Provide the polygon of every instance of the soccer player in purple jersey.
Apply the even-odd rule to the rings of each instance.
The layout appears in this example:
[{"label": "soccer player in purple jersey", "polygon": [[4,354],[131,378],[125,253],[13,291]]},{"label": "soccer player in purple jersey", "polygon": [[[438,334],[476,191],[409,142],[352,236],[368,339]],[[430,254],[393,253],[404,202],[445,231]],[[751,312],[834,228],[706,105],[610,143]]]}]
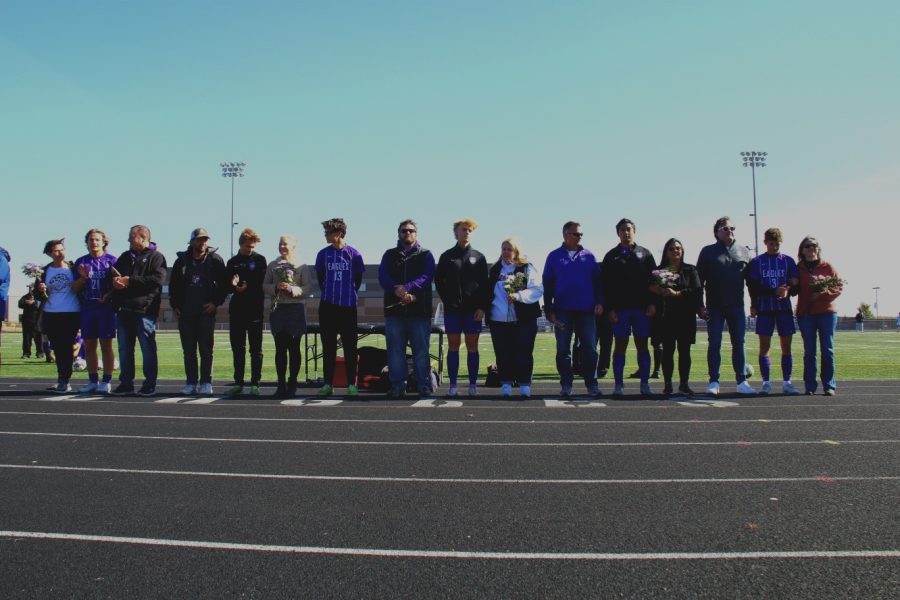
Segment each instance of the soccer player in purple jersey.
[{"label": "soccer player in purple jersey", "polygon": [[[111,393],[111,381],[115,358],[112,342],[115,337],[117,324],[116,314],[110,301],[112,293],[112,268],[116,261],[116,257],[106,252],[109,242],[107,235],[100,229],[92,228],[85,234],[85,243],[89,253],[76,260],[75,266],[78,277],[73,283],[73,290],[79,294],[81,304],[80,325],[89,379],[89,383],[79,389],[79,393]],[[99,369],[98,343],[102,354],[103,375],[101,380],[98,373]]]},{"label": "soccer player in purple jersey", "polygon": [[333,391],[338,335],[340,335],[344,353],[348,396],[358,396],[358,389],[356,383],[357,343],[357,298],[365,269],[362,255],[345,241],[347,226],[343,219],[333,218],[322,223],[326,240],[330,244],[318,252],[315,264],[316,273],[321,292],[319,308],[320,333],[323,345],[324,383],[317,394],[322,397],[329,397]]},{"label": "soccer player in purple jersey", "polygon": [[770,380],[771,362],[769,354],[772,335],[777,327],[782,352],[781,363],[783,377],[782,390],[786,395],[796,395],[800,392],[792,385],[791,378],[793,363],[791,348],[792,337],[795,332],[790,296],[796,295],[799,288],[799,272],[794,259],[780,252],[780,246],[783,239],[781,231],[776,227],[765,230],[764,241],[767,249],[765,253],[751,260],[746,273],[746,277],[751,299],[751,315],[757,317],[756,332],[759,338],[759,358],[760,374],[763,381],[760,394],[769,394],[772,388]]}]

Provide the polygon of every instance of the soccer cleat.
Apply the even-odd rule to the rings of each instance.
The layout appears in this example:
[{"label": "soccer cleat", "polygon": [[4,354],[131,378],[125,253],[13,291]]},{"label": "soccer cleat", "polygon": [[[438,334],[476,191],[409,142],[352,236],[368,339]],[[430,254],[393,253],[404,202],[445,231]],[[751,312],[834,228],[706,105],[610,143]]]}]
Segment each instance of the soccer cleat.
[{"label": "soccer cleat", "polygon": [[468,389],[468,396],[470,397],[474,397],[478,395],[478,391],[477,384],[469,384]]},{"label": "soccer cleat", "polygon": [[571,396],[572,390],[572,386],[570,385],[562,385],[561,388],[559,396],[563,398],[568,398]]},{"label": "soccer cleat", "polygon": [[98,382],[89,382],[89,383],[79,388],[78,393],[87,393],[94,392],[98,390]]},{"label": "soccer cleat", "polygon": [[512,394],[512,385],[508,383],[503,383],[501,387],[500,393],[503,398],[509,398]]},{"label": "soccer cleat", "polygon": [[359,395],[358,388],[355,384],[349,384],[347,388],[347,396],[353,397],[357,397]]},{"label": "soccer cleat", "polygon": [[185,384],[187,385],[183,386],[180,392],[183,395],[193,395],[196,391],[196,385],[194,384]]},{"label": "soccer cleat", "polygon": [[648,382],[642,382],[640,385],[640,391],[642,395],[650,396],[655,394],[654,393]]},{"label": "soccer cleat", "polygon": [[208,383],[202,383],[197,387],[197,393],[201,395],[213,395],[213,388],[211,383],[207,382]]},{"label": "soccer cleat", "polygon": [[144,397],[150,397],[154,396],[156,392],[156,388],[155,384],[151,384],[146,382],[144,382],[138,392],[138,395]]},{"label": "soccer cleat", "polygon": [[458,388],[455,384],[451,384],[448,389],[447,394],[448,397],[456,397],[458,394]]},{"label": "soccer cleat", "polygon": [[615,384],[614,389],[612,395],[618,397],[622,397],[625,395],[625,391],[624,384]]},{"label": "soccer cleat", "polygon": [[683,383],[681,384],[680,384],[678,389],[680,393],[684,394],[688,396],[693,396],[694,394],[693,390],[691,389],[687,383]]},{"label": "soccer cleat", "polygon": [[526,398],[530,398],[531,396],[531,389],[530,385],[520,385],[519,390],[521,397]]},{"label": "soccer cleat", "polygon": [[242,393],[243,389],[243,385],[239,384],[235,384],[230,386],[225,390],[225,394],[231,396],[237,395]]},{"label": "soccer cleat", "polygon": [[737,393],[744,395],[751,395],[756,393],[753,387],[745,380],[736,385],[736,389]]},{"label": "soccer cleat", "polygon": [[790,381],[784,381],[782,387],[784,394],[793,396],[795,395],[799,395],[799,391],[792,385]]},{"label": "soccer cleat", "polygon": [[706,393],[711,395],[718,396],[720,392],[720,387],[718,382],[710,382],[706,389]]},{"label": "soccer cleat", "polygon": [[97,386],[97,392],[101,394],[111,394],[111,382],[101,382]]},{"label": "soccer cleat", "polygon": [[770,393],[772,388],[771,383],[770,381],[764,381],[759,391],[759,394],[765,395]]},{"label": "soccer cleat", "polygon": [[329,384],[325,384],[318,390],[317,395],[321,397],[325,398],[329,396],[333,393],[333,387]]},{"label": "soccer cleat", "polygon": [[256,397],[260,396],[260,390],[258,385],[254,384],[250,386],[250,395]]},{"label": "soccer cleat", "polygon": [[120,383],[111,393],[111,395],[116,396],[125,396],[134,395],[135,390],[133,384],[129,383]]}]

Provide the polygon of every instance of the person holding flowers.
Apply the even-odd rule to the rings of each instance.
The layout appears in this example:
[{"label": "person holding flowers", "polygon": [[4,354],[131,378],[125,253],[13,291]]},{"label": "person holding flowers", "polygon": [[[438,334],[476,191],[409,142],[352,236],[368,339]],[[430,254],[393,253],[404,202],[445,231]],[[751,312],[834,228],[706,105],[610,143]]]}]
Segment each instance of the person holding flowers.
[{"label": "person holding flowers", "polygon": [[817,389],[817,345],[821,350],[821,379],[825,395],[832,396],[836,394],[834,347],[834,336],[838,319],[833,303],[841,293],[845,281],[840,278],[832,265],[821,258],[821,247],[817,239],[807,235],[801,242],[798,250],[799,290],[796,312],[804,347],[804,368],[803,375],[806,395],[813,395]]},{"label": "person holding flowers", "polygon": [[518,243],[512,237],[502,241],[500,258],[489,270],[489,281],[493,282],[493,297],[488,318],[493,348],[495,353],[503,397],[511,396],[513,383],[518,382],[521,398],[530,397],[533,368],[533,352],[537,330],[537,320],[541,313],[539,302],[543,294],[543,288],[537,270],[520,251]]},{"label": "person holding flowers", "polygon": [[483,254],[471,247],[471,237],[478,225],[473,219],[462,219],[452,224],[456,244],[441,255],[437,264],[434,281],[437,291],[443,303],[445,324],[448,341],[447,363],[450,382],[447,395],[452,397],[458,394],[457,380],[460,363],[459,349],[464,335],[467,350],[468,396],[477,396],[477,380],[479,368],[478,340],[482,329],[482,321],[489,304],[491,291],[489,282],[487,261]]},{"label": "person holding flowers", "polygon": [[702,306],[700,279],[695,266],[684,262],[684,249],[682,244],[677,238],[671,238],[665,244],[658,269],[652,272],[651,292],[661,297],[657,318],[662,340],[662,368],[664,380],[664,395],[673,394],[674,353],[677,347],[678,353],[679,392],[689,396],[694,394],[688,383],[691,369],[691,345],[696,342],[696,317]]},{"label": "person holding flowers", "polygon": [[283,399],[293,397],[296,393],[301,357],[300,339],[306,331],[305,298],[306,288],[310,282],[307,266],[299,262],[295,255],[297,240],[294,236],[286,234],[280,237],[278,247],[279,257],[268,264],[263,287],[264,292],[272,297],[272,307],[270,317],[270,327],[275,343],[275,363],[278,384],[273,397]]},{"label": "person holding flowers", "polygon": [[64,239],[55,239],[47,242],[44,247],[44,253],[53,260],[45,267],[35,287],[36,296],[43,301],[42,329],[48,336],[56,356],[57,384],[49,388],[51,392],[62,394],[73,391],[69,383],[73,369],[71,350],[75,342],[80,323],[80,304],[77,292],[73,287],[77,274],[73,265],[66,261]]}]

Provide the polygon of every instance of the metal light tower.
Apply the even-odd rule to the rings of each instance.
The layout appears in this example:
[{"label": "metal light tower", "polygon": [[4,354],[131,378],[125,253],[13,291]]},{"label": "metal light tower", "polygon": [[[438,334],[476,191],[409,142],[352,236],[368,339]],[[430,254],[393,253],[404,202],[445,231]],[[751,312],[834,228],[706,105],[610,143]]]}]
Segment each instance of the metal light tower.
[{"label": "metal light tower", "polygon": [[222,170],[222,176],[231,179],[231,217],[230,252],[230,256],[234,255],[233,247],[234,235],[234,226],[237,224],[234,220],[235,197],[234,194],[234,181],[236,177],[244,177],[244,172],[245,162],[221,162],[220,166]]},{"label": "metal light tower", "polygon": [[879,314],[878,298],[878,294],[881,286],[877,286],[872,288],[875,292],[875,301],[874,305],[875,317],[878,318]]},{"label": "metal light tower", "polygon": [[767,152],[753,151],[741,152],[743,167],[751,167],[753,186],[753,211],[752,215],[754,218],[754,244],[756,257],[759,255],[758,236],[758,222],[755,179],[755,168],[760,167],[766,167]]}]

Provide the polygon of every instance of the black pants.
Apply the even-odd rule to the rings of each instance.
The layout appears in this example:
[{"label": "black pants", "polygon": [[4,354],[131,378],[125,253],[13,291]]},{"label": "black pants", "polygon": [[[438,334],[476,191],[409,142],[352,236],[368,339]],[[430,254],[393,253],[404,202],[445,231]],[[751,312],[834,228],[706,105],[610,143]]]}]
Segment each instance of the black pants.
[{"label": "black pants", "polygon": [[501,383],[511,383],[516,382],[520,385],[529,385],[532,379],[533,367],[533,352],[537,330],[536,319],[528,319],[521,322],[504,322],[492,321],[490,325],[490,332],[498,369],[498,373]]},{"label": "black pants", "polygon": [[284,384],[289,361],[289,381],[296,384],[301,362],[301,358],[300,337],[293,337],[287,332],[280,332],[273,334],[275,346],[275,362],[277,379],[280,386]]},{"label": "black pants", "polygon": [[42,326],[53,348],[59,381],[68,382],[71,377],[73,369],[73,348],[80,325],[80,315],[76,312],[62,312],[58,313],[44,312],[42,319]]},{"label": "black pants", "polygon": [[22,352],[23,356],[31,356],[32,341],[34,344],[36,353],[40,355],[43,351],[41,343],[41,333],[37,329],[33,322],[25,321],[27,322],[22,322]]},{"label": "black pants", "polygon": [[321,301],[319,307],[320,333],[323,347],[324,383],[333,386],[337,349],[337,338],[340,334],[344,354],[346,375],[348,385],[356,384],[357,358],[357,314],[356,307],[343,307],[327,302]]},{"label": "black pants", "polygon": [[263,361],[262,343],[263,329],[263,320],[246,320],[238,316],[232,315],[230,319],[229,331],[230,343],[233,354],[234,382],[239,385],[244,385],[244,381],[247,345],[249,342],[251,369],[251,385],[258,385],[261,379],[261,373]]},{"label": "black pants", "polygon": [[663,375],[665,383],[671,383],[674,369],[674,354],[677,346],[678,354],[678,364],[680,383],[687,384],[689,380],[691,367],[691,348],[693,335],[684,335],[679,337],[669,336],[663,338],[662,367]]},{"label": "black pants", "polygon": [[[213,352],[215,321],[215,315],[201,314],[203,315],[182,315],[178,323],[180,336],[184,359],[185,379],[187,384],[210,383],[213,363]],[[200,357],[199,374],[198,369],[197,355],[199,349]]]}]

